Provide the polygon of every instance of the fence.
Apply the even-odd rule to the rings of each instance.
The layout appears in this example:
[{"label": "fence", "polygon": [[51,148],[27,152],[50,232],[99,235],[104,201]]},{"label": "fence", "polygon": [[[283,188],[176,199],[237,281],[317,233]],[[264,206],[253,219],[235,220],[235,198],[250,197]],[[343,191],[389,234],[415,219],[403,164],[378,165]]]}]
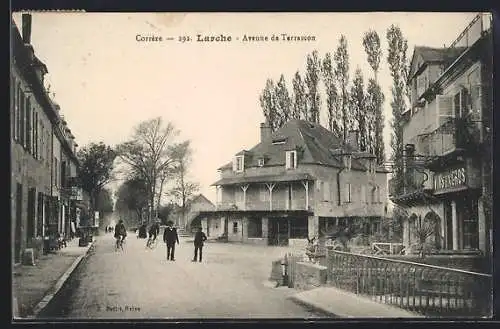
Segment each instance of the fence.
[{"label": "fence", "polygon": [[428,316],[450,316],[487,317],[491,316],[492,300],[492,275],[484,274],[406,261],[389,259],[373,256],[354,254],[332,250],[328,250],[327,260],[328,274],[328,284],[368,297],[376,301],[392,305]]}]

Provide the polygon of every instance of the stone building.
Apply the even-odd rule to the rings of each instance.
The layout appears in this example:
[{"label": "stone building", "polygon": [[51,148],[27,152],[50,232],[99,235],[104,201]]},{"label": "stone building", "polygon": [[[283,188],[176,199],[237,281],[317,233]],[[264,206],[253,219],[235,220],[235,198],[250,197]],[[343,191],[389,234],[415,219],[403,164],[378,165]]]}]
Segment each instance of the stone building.
[{"label": "stone building", "polygon": [[36,56],[31,41],[31,14],[22,14],[22,36],[13,19],[11,23],[11,33],[12,47],[10,85],[10,148],[11,180],[10,184],[11,216],[11,233],[13,244],[13,263],[19,263],[25,248],[35,248],[35,256],[40,253],[47,230],[51,230],[66,233],[64,221],[60,220],[60,191],[61,181],[66,174],[61,168],[62,153],[69,154],[74,169],[71,175],[76,176],[77,161],[75,156],[76,144],[71,145],[69,141],[75,138],[70,134],[65,137],[60,130],[65,129],[60,116],[58,105],[53,102],[44,84],[44,77],[48,72],[47,67]]},{"label": "stone building", "polygon": [[437,249],[459,252],[469,251],[490,252],[491,220],[485,216],[483,196],[491,168],[487,155],[486,136],[492,109],[492,63],[493,49],[490,18],[479,13],[451,46],[445,48],[415,47],[411,63],[408,82],[411,90],[411,108],[404,114],[405,178],[402,188],[398,188],[391,181],[390,198],[409,215],[404,224],[404,244],[408,247],[418,243],[419,236],[426,226],[434,226],[426,240]]},{"label": "stone building", "polygon": [[261,124],[261,142],[249,150],[243,150],[235,155],[233,161],[219,168],[221,178],[212,185],[217,187],[216,211],[203,213],[212,217],[229,241],[237,241],[256,244],[273,245],[303,244],[307,238],[318,237],[321,231],[334,227],[348,225],[361,218],[368,219],[367,233],[372,233],[380,230],[380,220],[385,214],[387,195],[387,171],[377,166],[373,155],[357,151],[356,132],[351,133],[350,141],[344,142],[337,136],[320,125],[300,120],[291,120],[273,134],[268,124]]}]

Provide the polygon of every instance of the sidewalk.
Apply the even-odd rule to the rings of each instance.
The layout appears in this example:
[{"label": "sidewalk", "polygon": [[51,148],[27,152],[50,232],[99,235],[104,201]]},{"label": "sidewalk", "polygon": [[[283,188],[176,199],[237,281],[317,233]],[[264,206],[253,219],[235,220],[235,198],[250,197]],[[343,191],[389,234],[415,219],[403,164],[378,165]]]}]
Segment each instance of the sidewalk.
[{"label": "sidewalk", "polygon": [[332,317],[341,318],[423,318],[423,316],[392,306],[376,302],[364,297],[332,287],[320,287],[310,290],[300,292],[290,297],[294,302],[332,315]]},{"label": "sidewalk", "polygon": [[48,303],[59,290],[67,279],[83,258],[88,252],[92,244],[85,247],[78,247],[78,238],[74,238],[73,240],[69,241],[67,247],[61,249],[54,253],[43,255],[35,262],[35,266],[18,265],[13,268],[12,284],[13,306],[13,318],[23,318],[36,316]]}]

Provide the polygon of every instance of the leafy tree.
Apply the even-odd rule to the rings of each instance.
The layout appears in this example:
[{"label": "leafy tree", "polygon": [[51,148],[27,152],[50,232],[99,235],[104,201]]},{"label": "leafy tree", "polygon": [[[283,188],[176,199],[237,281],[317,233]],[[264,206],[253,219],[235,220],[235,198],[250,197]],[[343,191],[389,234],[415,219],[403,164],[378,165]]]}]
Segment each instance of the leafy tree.
[{"label": "leafy tree", "polygon": [[403,137],[402,114],[404,113],[406,106],[408,91],[406,84],[408,74],[407,51],[407,41],[404,37],[401,30],[398,26],[391,25],[387,31],[386,35],[388,43],[388,48],[387,61],[389,65],[390,73],[393,80],[392,93],[392,99],[391,104],[393,117],[392,126],[393,132],[391,138],[391,146],[393,150],[391,158],[393,165],[393,179],[396,193],[401,193],[404,186],[403,166],[404,162],[403,155]]},{"label": "leafy tree", "polygon": [[295,74],[292,82],[293,90],[292,115],[291,115],[293,119],[301,119],[307,120],[307,100],[306,89],[304,81],[301,76],[299,70]]},{"label": "leafy tree", "polygon": [[291,119],[291,99],[288,90],[286,86],[286,82],[283,73],[275,87],[274,96],[275,94],[276,106],[277,122],[276,129],[280,128],[287,122]]},{"label": "leafy tree", "polygon": [[365,102],[364,85],[362,73],[360,68],[357,68],[355,72],[353,83],[350,93],[350,98],[351,110],[354,115],[354,120],[357,126],[357,129],[359,133],[358,143],[358,147],[360,151],[367,151],[368,142],[367,133],[366,111]]},{"label": "leafy tree", "polygon": [[373,30],[370,30],[364,34],[363,43],[367,56],[367,60],[374,73],[374,79],[369,79],[367,91],[368,126],[369,148],[370,152],[374,153],[377,159],[377,164],[383,164],[385,161],[385,155],[383,135],[384,123],[383,109],[384,95],[378,83],[378,73],[380,66],[380,62],[382,54],[380,38],[377,32]]},{"label": "leafy tree", "polygon": [[134,177],[127,180],[121,184],[116,193],[117,200],[116,203],[116,207],[119,212],[123,212],[128,213],[129,210],[136,212],[136,218],[140,221],[142,217],[142,212],[144,208],[148,206],[148,187],[146,181],[142,178],[138,177]]},{"label": "leafy tree", "polygon": [[307,98],[306,96],[308,113],[307,120],[311,122],[319,123],[320,113],[320,96],[318,88],[320,78],[321,62],[319,58],[318,51],[314,50],[311,54],[307,55],[307,59],[305,83],[307,87]]},{"label": "leafy tree", "polygon": [[334,55],[335,65],[334,73],[339,86],[340,94],[339,101],[340,99],[340,105],[342,116],[342,127],[343,139],[346,140],[350,125],[351,118],[350,117],[350,113],[348,108],[349,100],[348,88],[349,78],[349,57],[347,47],[347,40],[345,36],[341,34],[340,43]]},{"label": "leafy tree", "polygon": [[267,121],[270,125],[273,132],[277,130],[278,124],[279,119],[277,109],[277,102],[275,92],[276,88],[273,79],[267,79],[265,87],[261,93],[259,97],[260,104],[264,115]]},{"label": "leafy tree", "polygon": [[112,172],[114,165],[116,154],[112,148],[102,142],[98,143],[92,143],[80,149],[77,154],[80,164],[78,174],[78,182],[82,189],[89,193],[90,198],[91,214],[96,208],[96,203],[97,197],[104,187],[107,184],[113,179]]},{"label": "leafy tree", "polygon": [[328,52],[325,56],[322,67],[322,74],[325,87],[326,91],[326,100],[328,119],[328,129],[336,135],[340,137],[341,135],[341,119],[339,115],[339,101],[337,89],[335,83],[335,79],[334,72],[332,64],[332,55]]},{"label": "leafy tree", "polygon": [[113,212],[113,208],[114,206],[110,191],[108,189],[104,188],[99,193],[97,197],[96,204],[96,210],[103,214],[103,215],[108,214]]},{"label": "leafy tree", "polygon": [[158,217],[160,218],[162,224],[166,225],[170,217],[173,213],[176,208],[175,209],[175,204],[171,203],[166,204],[168,205],[160,206],[158,213]]},{"label": "leafy tree", "polygon": [[148,220],[152,219],[156,198],[164,182],[162,179],[173,163],[171,155],[171,147],[172,139],[179,133],[169,121],[165,125],[161,117],[157,117],[140,123],[136,126],[130,140],[117,146],[117,152],[121,160],[128,165],[132,177],[139,177],[143,179],[146,185],[149,210],[148,215]]},{"label": "leafy tree", "polygon": [[197,191],[199,190],[199,184],[192,182],[188,180],[189,167],[192,160],[192,151],[189,140],[176,145],[172,149],[172,157],[174,164],[172,171],[175,181],[175,187],[170,191],[170,195],[174,197],[174,199],[179,201],[181,209],[181,214],[184,224],[185,222],[186,208],[190,197]]}]

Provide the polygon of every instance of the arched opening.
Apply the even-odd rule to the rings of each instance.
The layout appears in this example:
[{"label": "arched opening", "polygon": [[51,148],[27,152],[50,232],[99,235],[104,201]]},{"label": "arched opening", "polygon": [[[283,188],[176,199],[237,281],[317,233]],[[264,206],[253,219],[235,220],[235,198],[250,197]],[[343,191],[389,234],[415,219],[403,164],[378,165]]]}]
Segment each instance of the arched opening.
[{"label": "arched opening", "polygon": [[442,237],[441,226],[441,219],[437,213],[431,210],[425,215],[424,220],[424,225],[428,226],[429,231],[429,235],[426,241],[434,243],[437,249],[442,249],[444,242]]}]

